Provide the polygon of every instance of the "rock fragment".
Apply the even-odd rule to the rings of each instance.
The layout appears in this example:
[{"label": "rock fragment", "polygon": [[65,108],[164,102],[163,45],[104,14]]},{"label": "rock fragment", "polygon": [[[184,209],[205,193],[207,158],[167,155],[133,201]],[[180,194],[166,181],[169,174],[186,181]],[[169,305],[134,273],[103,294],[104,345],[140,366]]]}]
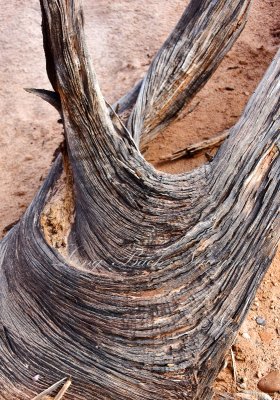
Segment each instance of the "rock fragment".
[{"label": "rock fragment", "polygon": [[258,389],[266,393],[272,393],[280,391],[280,372],[279,370],[275,370],[270,372],[259,381],[257,385]]},{"label": "rock fragment", "polygon": [[256,319],[256,323],[261,326],[265,326],[266,325],[266,321],[263,317],[259,316],[257,316]]}]

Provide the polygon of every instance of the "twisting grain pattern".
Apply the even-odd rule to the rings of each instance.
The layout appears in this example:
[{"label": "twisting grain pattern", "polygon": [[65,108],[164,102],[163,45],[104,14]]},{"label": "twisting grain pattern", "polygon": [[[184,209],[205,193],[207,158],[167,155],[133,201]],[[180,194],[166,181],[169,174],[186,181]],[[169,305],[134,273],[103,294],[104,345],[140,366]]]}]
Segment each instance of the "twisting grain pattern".
[{"label": "twisting grain pattern", "polygon": [[244,27],[251,0],[192,0],[186,9],[177,25],[154,59],[143,81],[135,107],[128,120],[128,126],[136,142],[143,147],[162,129],[167,125],[204,85],[220,63],[239,35]]},{"label": "twisting grain pattern", "polygon": [[[249,6],[252,0],[220,0],[216,2],[205,0],[194,0],[190,2],[174,30],[158,52],[153,61],[144,79],[140,81],[129,92],[116,102],[113,106],[122,119],[127,122],[128,127],[137,145],[141,141],[142,150],[164,127],[170,123],[203,86],[211,76],[242,31],[245,25]],[[49,78],[54,88],[56,87],[54,68],[49,46],[49,38],[46,34],[44,41],[47,58],[47,69]],[[47,91],[28,89],[53,105],[57,108],[55,93],[47,95]]]},{"label": "twisting grain pattern", "polygon": [[[211,399],[213,381],[254,297],[255,292],[273,257],[279,238],[280,169],[279,146],[280,51],[272,64],[237,125],[233,128],[214,161],[190,173],[175,176],[158,172],[145,161],[128,132],[115,129],[88,59],[83,36],[83,18],[79,0],[41,0],[48,74],[60,100],[68,151],[56,160],[43,186],[18,224],[9,232],[0,245],[0,398],[6,400],[27,399],[65,376],[71,376],[74,380],[66,399],[85,400],[192,400]],[[31,380],[37,373],[43,378],[38,383]],[[70,206],[61,208],[55,213],[61,202]],[[59,237],[61,231],[65,240],[63,245]]]}]

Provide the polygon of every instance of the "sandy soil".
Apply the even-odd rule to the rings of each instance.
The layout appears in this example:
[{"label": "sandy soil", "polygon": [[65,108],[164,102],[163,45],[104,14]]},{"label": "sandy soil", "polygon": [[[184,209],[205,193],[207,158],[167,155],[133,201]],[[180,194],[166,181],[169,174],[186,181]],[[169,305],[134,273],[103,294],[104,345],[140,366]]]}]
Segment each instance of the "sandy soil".
[{"label": "sandy soil", "polygon": [[[20,217],[38,189],[49,168],[54,150],[62,138],[57,113],[46,104],[24,91],[24,87],[50,88],[45,72],[40,25],[40,12],[37,0],[11,0],[0,5],[0,116],[0,234],[6,226]],[[170,163],[159,162],[160,158],[189,144],[211,136],[233,125],[239,117],[250,95],[256,87],[280,44],[280,0],[253,0],[249,21],[244,31],[211,80],[176,121],[151,144],[145,157],[158,168],[173,173],[186,171],[206,161],[204,153],[190,160],[183,159]],[[102,89],[108,101],[112,102],[123,94],[142,77],[156,51],[176,22],[187,3],[187,0],[145,0],[141,2],[134,0],[85,0],[86,31],[90,50]],[[257,298],[236,340],[234,347],[238,377],[243,388],[254,389],[259,378],[271,370],[280,367],[280,254],[279,251],[257,295]],[[237,391],[232,377],[231,357],[216,382],[217,391]],[[259,315],[266,320],[265,326],[257,325],[255,319]],[[187,112],[194,107],[194,112]]]}]

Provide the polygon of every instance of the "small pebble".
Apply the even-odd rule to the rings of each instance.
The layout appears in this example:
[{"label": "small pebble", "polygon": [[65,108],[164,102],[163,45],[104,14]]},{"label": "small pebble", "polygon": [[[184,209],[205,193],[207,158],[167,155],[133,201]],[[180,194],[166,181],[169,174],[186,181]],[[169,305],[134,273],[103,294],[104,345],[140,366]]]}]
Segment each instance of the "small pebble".
[{"label": "small pebble", "polygon": [[251,339],[250,335],[246,332],[245,331],[242,335],[243,338],[247,340],[250,340]]},{"label": "small pebble", "polygon": [[239,385],[240,388],[245,390],[247,386],[245,382],[241,383]]},{"label": "small pebble", "polygon": [[280,372],[279,370],[275,370],[270,372],[258,382],[257,386],[260,391],[267,393],[272,393],[280,391]]},{"label": "small pebble", "polygon": [[256,320],[255,318],[257,324],[261,326],[265,326],[266,325],[266,321],[263,317],[259,316],[257,318],[256,316]]},{"label": "small pebble", "polygon": [[235,396],[244,400],[272,400],[272,398],[267,394],[255,391],[250,391],[246,390],[241,393],[237,393]]},{"label": "small pebble", "polygon": [[235,357],[237,361],[245,361],[245,356],[241,354],[236,354],[236,356]]}]

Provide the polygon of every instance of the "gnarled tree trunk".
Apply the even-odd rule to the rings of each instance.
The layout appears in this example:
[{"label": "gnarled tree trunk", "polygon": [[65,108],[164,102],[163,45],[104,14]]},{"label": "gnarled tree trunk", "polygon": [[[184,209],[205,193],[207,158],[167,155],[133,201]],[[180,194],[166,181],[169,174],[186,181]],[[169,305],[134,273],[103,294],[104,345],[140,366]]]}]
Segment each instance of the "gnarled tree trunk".
[{"label": "gnarled tree trunk", "polygon": [[[50,102],[61,112],[67,145],[55,161],[43,186],[20,221],[0,243],[0,399],[28,399],[42,388],[70,374],[73,378],[72,392],[66,398],[108,400],[211,399],[213,382],[219,370],[225,354],[246,314],[259,284],[272,260],[279,238],[279,179],[280,171],[279,148],[279,128],[280,53],[274,60],[237,124],[229,131],[229,136],[212,162],[186,174],[172,175],[159,172],[146,162],[139,150],[140,139],[143,146],[171,121],[207,80],[244,26],[250,0],[192,0],[177,26],[156,56],[144,80],[118,103],[120,107],[108,108],[103,98],[87,55],[83,33],[83,16],[79,0],[41,0],[44,41],[48,74],[55,93],[40,90],[36,93]],[[30,379],[37,373],[44,378],[38,383]]]}]

